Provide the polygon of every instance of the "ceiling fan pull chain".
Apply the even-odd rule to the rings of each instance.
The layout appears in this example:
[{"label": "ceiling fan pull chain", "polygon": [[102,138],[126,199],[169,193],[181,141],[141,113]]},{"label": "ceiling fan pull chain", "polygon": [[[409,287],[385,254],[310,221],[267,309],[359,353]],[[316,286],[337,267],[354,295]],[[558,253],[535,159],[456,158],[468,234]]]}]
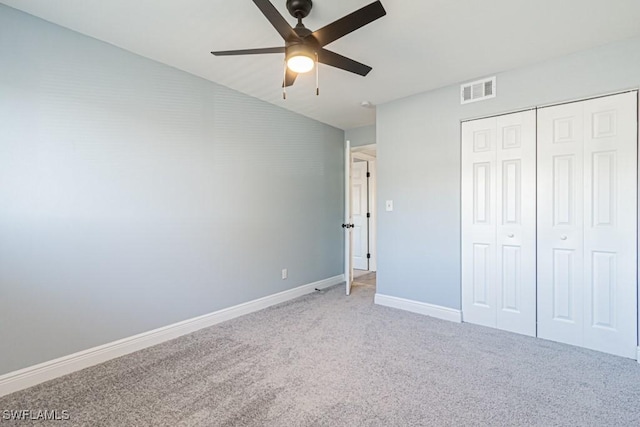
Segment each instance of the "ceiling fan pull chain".
[{"label": "ceiling fan pull chain", "polygon": [[316,65],[315,63],[316,73],[316,96],[320,95],[319,94],[319,71],[318,54],[319,53],[315,52],[315,59]]},{"label": "ceiling fan pull chain", "polygon": [[284,62],[283,77],[283,99],[286,100],[286,79],[287,67],[286,58]]}]

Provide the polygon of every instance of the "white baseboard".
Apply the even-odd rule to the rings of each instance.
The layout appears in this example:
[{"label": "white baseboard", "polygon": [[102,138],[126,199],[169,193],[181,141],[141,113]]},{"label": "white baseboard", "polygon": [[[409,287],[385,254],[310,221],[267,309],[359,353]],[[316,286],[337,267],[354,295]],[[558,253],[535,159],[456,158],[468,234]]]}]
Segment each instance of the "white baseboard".
[{"label": "white baseboard", "polygon": [[637,347],[637,351],[636,358],[637,361],[640,365],[640,347]]},{"label": "white baseboard", "polygon": [[73,372],[158,344],[237,317],[261,310],[276,304],[282,303],[313,292],[316,288],[323,289],[344,282],[344,274],[312,283],[214,312],[109,343],[26,368],[0,376],[0,397]]},{"label": "white baseboard", "polygon": [[453,309],[446,307],[416,301],[375,293],[375,304],[403,310],[412,312],[454,322],[461,323],[462,319],[462,314],[460,310]]}]

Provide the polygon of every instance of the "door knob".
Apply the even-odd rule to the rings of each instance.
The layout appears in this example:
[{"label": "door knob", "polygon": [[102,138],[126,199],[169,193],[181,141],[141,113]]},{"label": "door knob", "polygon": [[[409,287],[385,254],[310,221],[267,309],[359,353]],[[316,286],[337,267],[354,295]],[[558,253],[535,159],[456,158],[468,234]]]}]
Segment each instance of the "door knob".
[{"label": "door knob", "polygon": [[560,238],[562,240],[567,240],[567,236],[565,235],[561,235]]},{"label": "door knob", "polygon": [[512,238],[514,237],[514,234],[513,233],[509,233],[507,236],[507,237]]}]

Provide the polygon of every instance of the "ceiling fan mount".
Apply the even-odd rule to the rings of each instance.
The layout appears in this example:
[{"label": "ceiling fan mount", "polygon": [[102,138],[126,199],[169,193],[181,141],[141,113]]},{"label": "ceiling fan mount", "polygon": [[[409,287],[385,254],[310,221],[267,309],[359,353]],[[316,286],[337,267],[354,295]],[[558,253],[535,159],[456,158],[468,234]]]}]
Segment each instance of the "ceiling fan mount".
[{"label": "ceiling fan mount", "polygon": [[379,0],[364,7],[313,32],[304,26],[301,20],[310,14],[313,5],[311,0],[286,0],[287,11],[298,21],[294,29],[269,0],[252,0],[284,40],[284,46],[252,49],[221,51],[212,51],[212,55],[223,56],[276,53],[284,54],[286,64],[283,87],[292,86],[298,74],[308,72],[320,63],[363,76],[367,75],[373,69],[366,65],[328,50],[325,46],[346,35],[386,15],[386,11]]},{"label": "ceiling fan mount", "polygon": [[312,0],[287,0],[286,5],[287,9],[291,15],[295,18],[300,20],[308,16],[312,8]]}]

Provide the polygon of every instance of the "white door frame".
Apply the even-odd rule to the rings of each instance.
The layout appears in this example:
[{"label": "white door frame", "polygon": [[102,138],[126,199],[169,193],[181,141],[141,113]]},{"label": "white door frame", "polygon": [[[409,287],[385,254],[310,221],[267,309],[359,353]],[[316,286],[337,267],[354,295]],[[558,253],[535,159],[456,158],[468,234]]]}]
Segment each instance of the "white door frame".
[{"label": "white door frame", "polygon": [[376,144],[369,144],[367,145],[351,148],[352,158],[362,160],[368,161],[368,170],[370,174],[370,178],[368,181],[368,203],[370,216],[369,220],[368,241],[369,252],[372,256],[369,260],[369,271],[377,272],[377,204],[377,200],[376,196],[377,190],[377,157],[365,152],[376,148]]},{"label": "white door frame", "polygon": [[348,226],[345,228],[344,251],[344,272],[346,287],[346,295],[350,295],[352,281],[353,279],[352,254],[352,234],[350,226],[351,222],[351,165],[352,159],[350,141],[346,139],[345,144],[345,181],[344,185],[345,193],[344,211],[345,211],[343,227]]},{"label": "white door frame", "polygon": [[369,161],[369,169],[371,176],[369,183],[369,190],[368,194],[369,200],[369,210],[371,214],[369,225],[369,250],[371,254],[371,257],[369,265],[369,271],[377,272],[377,158]]},{"label": "white door frame", "polygon": [[[638,184],[637,188],[638,194],[638,205],[636,208],[636,212],[638,224],[637,229],[636,253],[640,255],[640,170],[638,173]],[[637,298],[636,302],[637,306],[638,322],[636,325],[638,333],[636,345],[637,345],[637,352],[636,359],[639,364],[640,362],[640,286],[636,292]],[[640,169],[640,107],[638,109],[638,121],[637,119],[638,128],[636,136],[638,145],[638,164]],[[637,269],[636,273],[636,277],[640,278],[640,266],[639,268],[640,261],[635,264]],[[640,106],[640,89],[638,90],[638,106]]]}]

